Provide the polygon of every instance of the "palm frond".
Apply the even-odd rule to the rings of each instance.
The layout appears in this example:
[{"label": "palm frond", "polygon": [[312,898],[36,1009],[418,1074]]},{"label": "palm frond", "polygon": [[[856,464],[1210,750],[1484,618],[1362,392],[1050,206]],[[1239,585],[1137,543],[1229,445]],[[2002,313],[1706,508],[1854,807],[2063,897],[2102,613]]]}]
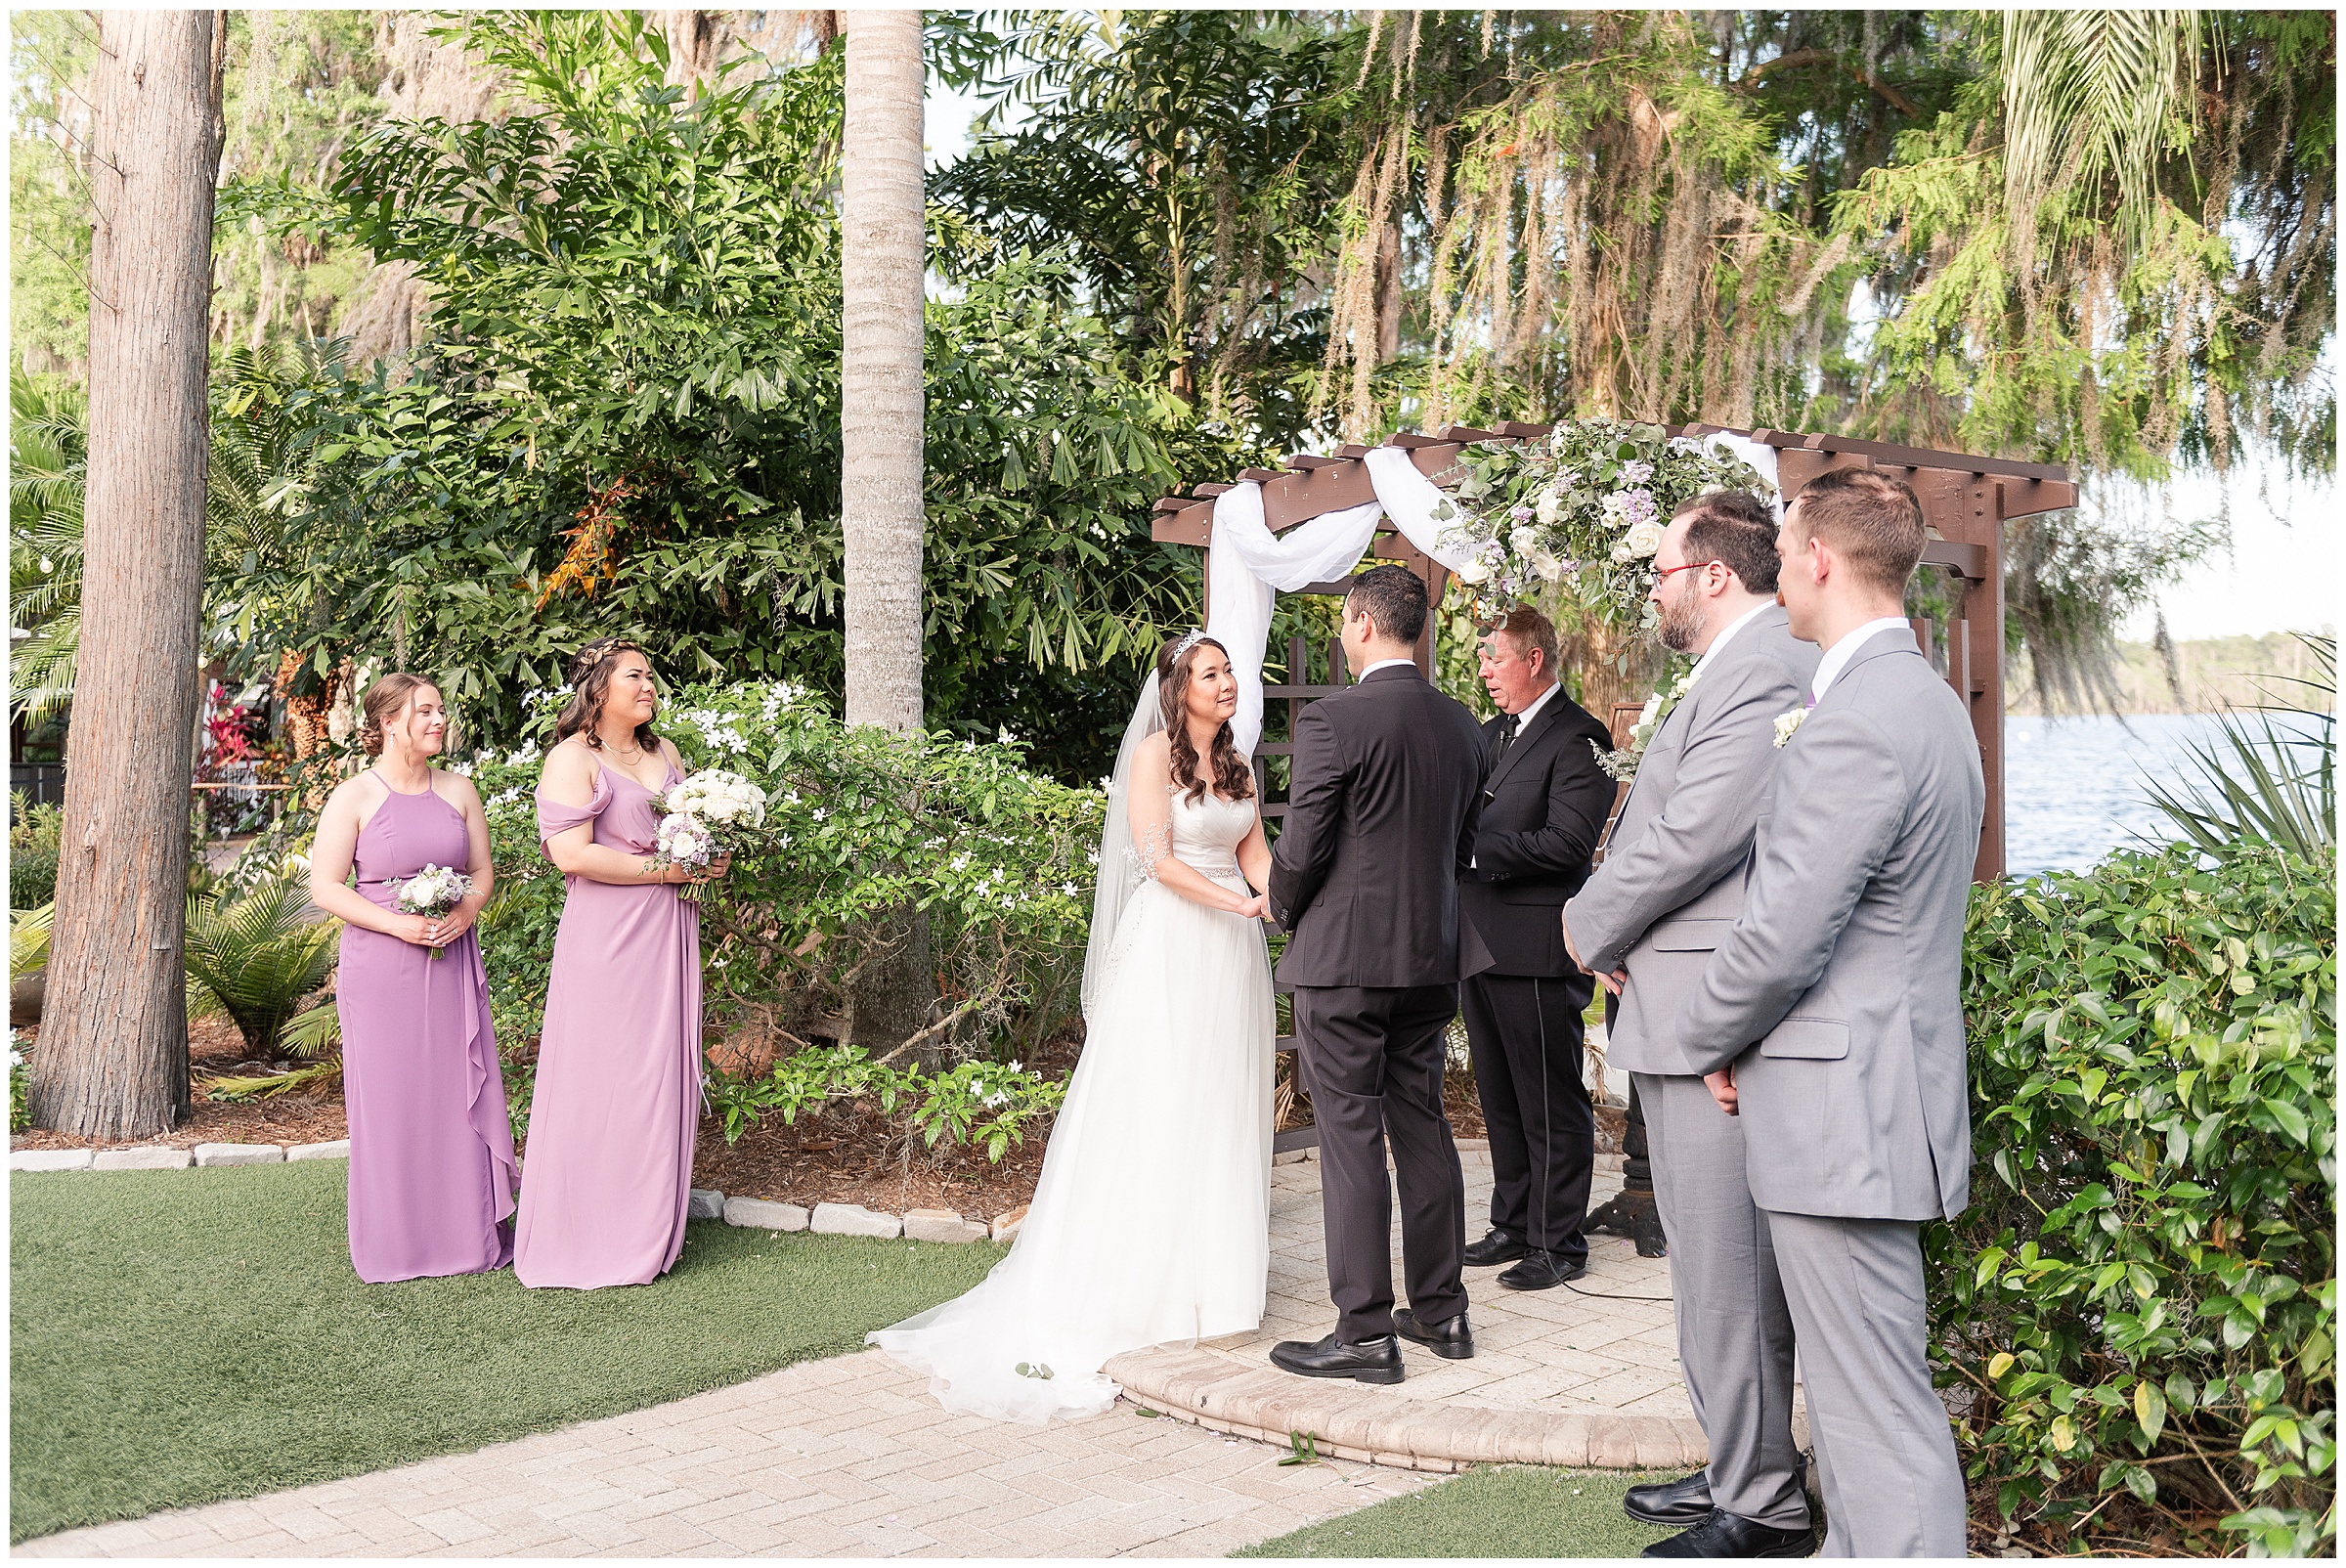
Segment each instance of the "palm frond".
[{"label": "palm frond", "polygon": [[2015,220],[2025,222],[2049,196],[2109,179],[2117,185],[2119,225],[2130,238],[2148,231],[2157,204],[2152,175],[2162,158],[2171,122],[2193,111],[2185,76],[2195,67],[2201,41],[2200,14],[2190,10],[2013,10],[2002,13],[2006,196]]},{"label": "palm frond", "polygon": [[11,982],[43,968],[47,964],[53,931],[54,905],[53,901],[31,909],[11,911]]},{"label": "palm frond", "polygon": [[274,1052],[301,1001],[319,989],[334,965],[340,921],[317,917],[298,875],[287,871],[263,880],[247,893],[233,900],[199,895],[189,900],[185,959],[192,988],[198,984],[236,1023],[251,1054]]},{"label": "palm frond", "polygon": [[2224,715],[2220,743],[2194,743],[2190,747],[2193,777],[2172,786],[2149,779],[2146,794],[2183,840],[2210,853],[2244,839],[2273,843],[2313,860],[2334,852],[2336,821],[2335,780],[2335,638],[2300,634],[2316,661],[2317,673],[2309,677],[2273,677],[2303,689],[2295,702],[2274,701]]}]

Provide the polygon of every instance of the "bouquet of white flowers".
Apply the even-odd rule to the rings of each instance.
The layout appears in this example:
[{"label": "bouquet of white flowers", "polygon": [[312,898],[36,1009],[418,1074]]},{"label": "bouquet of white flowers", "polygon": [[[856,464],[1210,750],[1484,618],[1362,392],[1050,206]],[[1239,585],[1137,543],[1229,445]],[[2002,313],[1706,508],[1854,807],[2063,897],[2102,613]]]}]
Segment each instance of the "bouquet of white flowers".
[{"label": "bouquet of white flowers", "polygon": [[1660,425],[1594,418],[1560,422],[1545,439],[1470,447],[1459,458],[1464,474],[1455,501],[1436,506],[1434,516],[1452,520],[1443,539],[1471,550],[1456,574],[1475,590],[1477,618],[1492,622],[1549,584],[1560,584],[1586,609],[1613,625],[1641,626],[1653,620],[1646,594],[1655,580],[1653,562],[1670,516],[1679,503],[1710,491],[1739,487],[1766,497],[1773,488],[1733,454],[1696,439],[1670,437]]},{"label": "bouquet of white flowers", "polygon": [[[766,792],[742,776],[719,769],[707,769],[692,775],[668,792],[658,804],[664,814],[658,826],[652,867],[678,865],[697,869],[713,864],[720,855],[754,848],[764,823]],[[701,885],[688,882],[679,889],[679,895],[689,901],[700,901]]]},{"label": "bouquet of white flowers", "polygon": [[[447,915],[474,891],[470,875],[455,869],[428,864],[399,888],[395,906],[402,912],[436,919]],[[443,956],[443,948],[435,946],[427,949],[431,959],[436,961]]]}]

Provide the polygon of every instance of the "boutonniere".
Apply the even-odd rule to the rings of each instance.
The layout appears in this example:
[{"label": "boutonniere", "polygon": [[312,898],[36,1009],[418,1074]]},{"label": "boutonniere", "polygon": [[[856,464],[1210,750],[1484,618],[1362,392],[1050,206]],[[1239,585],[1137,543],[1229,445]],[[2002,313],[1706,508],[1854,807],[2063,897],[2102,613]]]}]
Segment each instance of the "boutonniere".
[{"label": "boutonniere", "polygon": [[1806,706],[1796,707],[1777,717],[1774,722],[1773,746],[1778,749],[1783,748],[1803,724],[1809,711]]},{"label": "boutonniere", "polygon": [[1693,671],[1689,670],[1665,691],[1656,692],[1649,697],[1629,734],[1629,745],[1617,750],[1607,751],[1592,740],[1590,744],[1602,770],[1610,777],[1625,782],[1633,779],[1645,749],[1674,707],[1684,698],[1692,683]]}]

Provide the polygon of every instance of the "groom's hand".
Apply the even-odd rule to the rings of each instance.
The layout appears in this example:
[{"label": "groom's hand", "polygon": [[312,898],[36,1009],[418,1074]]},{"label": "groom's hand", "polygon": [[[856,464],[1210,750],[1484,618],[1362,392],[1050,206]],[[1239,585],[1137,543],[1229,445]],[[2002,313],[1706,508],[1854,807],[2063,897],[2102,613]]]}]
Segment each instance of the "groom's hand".
[{"label": "groom's hand", "polygon": [[1738,1095],[1734,1082],[1733,1067],[1731,1063],[1727,1067],[1705,1076],[1704,1083],[1724,1113],[1733,1116],[1738,1115]]}]

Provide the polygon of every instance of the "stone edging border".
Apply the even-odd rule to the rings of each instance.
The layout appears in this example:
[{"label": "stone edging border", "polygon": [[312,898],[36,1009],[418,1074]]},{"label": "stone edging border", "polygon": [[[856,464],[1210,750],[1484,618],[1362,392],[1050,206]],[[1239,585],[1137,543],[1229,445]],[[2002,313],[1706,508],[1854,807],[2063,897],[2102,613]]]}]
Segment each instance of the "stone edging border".
[{"label": "stone edging border", "polygon": [[[987,1221],[967,1219],[956,1211],[918,1208],[900,1216],[844,1203],[817,1203],[810,1209],[799,1204],[737,1197],[711,1190],[691,1190],[687,1219],[720,1219],[732,1226],[781,1231],[950,1242],[984,1241],[1006,1242],[1016,1235],[1028,1209],[1022,1204]],[[11,1172],[171,1170],[349,1157],[348,1139],[305,1145],[205,1143],[187,1148],[147,1144],[111,1149],[12,1150]]]},{"label": "stone edging border", "polygon": [[1103,1369],[1136,1405],[1211,1429],[1285,1447],[1292,1433],[1311,1434],[1324,1456],[1400,1468],[1448,1473],[1489,1463],[1538,1464],[1565,1468],[1679,1471],[1702,1468],[1708,1461],[1707,1440],[1692,1417],[1500,1410],[1417,1400],[1348,1382],[1307,1382],[1269,1369],[1249,1369],[1208,1352],[1160,1347],[1118,1355]]},{"label": "stone edging border", "polygon": [[[725,1195],[717,1190],[691,1190],[688,1219],[719,1219],[736,1227],[956,1243],[987,1240],[1006,1243],[1016,1236],[1028,1210],[1023,1204],[987,1220],[970,1220],[956,1211],[920,1208],[899,1216],[854,1204],[819,1202],[810,1209],[801,1204]],[[205,1143],[185,1149],[153,1144],[104,1150],[77,1149],[11,1151],[11,1172],[162,1170],[349,1157],[348,1139],[305,1145]],[[1316,1148],[1276,1154],[1276,1165],[1318,1158]],[[1460,1150],[1488,1150],[1487,1139],[1457,1139]],[[1607,1156],[1598,1155],[1598,1168],[1606,1168]]]}]

